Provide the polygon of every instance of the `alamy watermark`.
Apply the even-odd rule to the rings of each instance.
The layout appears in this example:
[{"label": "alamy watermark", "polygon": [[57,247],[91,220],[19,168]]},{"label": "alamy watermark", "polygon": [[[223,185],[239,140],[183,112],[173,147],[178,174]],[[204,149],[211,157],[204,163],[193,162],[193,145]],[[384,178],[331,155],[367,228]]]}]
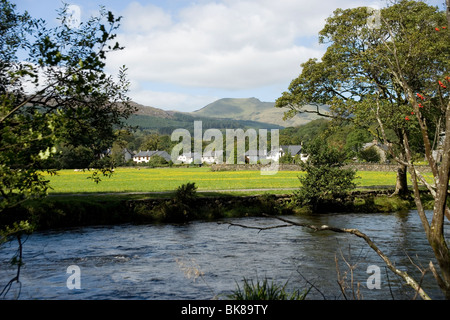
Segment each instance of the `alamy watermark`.
[{"label": "alamy watermark", "polygon": [[[279,129],[270,129],[270,150],[268,150],[268,129],[259,129],[258,132],[254,129],[225,129],[225,135],[226,143],[224,148],[224,133],[218,129],[208,129],[203,133],[202,121],[194,121],[194,136],[186,129],[178,129],[174,130],[171,136],[171,140],[180,142],[172,149],[171,155],[171,159],[174,164],[181,164],[189,157],[193,164],[202,164],[207,157],[211,158],[214,163],[221,164],[255,164],[259,163],[263,165],[261,172],[262,175],[273,175],[277,173],[279,168],[278,161],[280,156],[279,135]],[[204,142],[211,142],[203,149]]]},{"label": "alamy watermark", "polygon": [[374,289],[381,289],[381,270],[379,266],[375,265],[369,265],[366,272],[370,275],[367,280],[366,282],[367,288],[371,290]]},{"label": "alamy watermark", "polygon": [[75,265],[71,265],[67,267],[66,273],[71,275],[67,278],[66,285],[69,290],[80,289],[81,289],[81,270],[79,266]]},{"label": "alamy watermark", "polygon": [[71,4],[67,6],[65,10],[66,16],[63,22],[67,25],[66,26],[72,29],[78,28],[80,26],[81,22],[81,8],[77,5],[76,5]]},{"label": "alamy watermark", "polygon": [[367,18],[366,22],[367,26],[371,29],[380,29],[381,27],[381,11],[378,6],[374,5],[375,6],[367,7],[367,12],[371,15]]}]

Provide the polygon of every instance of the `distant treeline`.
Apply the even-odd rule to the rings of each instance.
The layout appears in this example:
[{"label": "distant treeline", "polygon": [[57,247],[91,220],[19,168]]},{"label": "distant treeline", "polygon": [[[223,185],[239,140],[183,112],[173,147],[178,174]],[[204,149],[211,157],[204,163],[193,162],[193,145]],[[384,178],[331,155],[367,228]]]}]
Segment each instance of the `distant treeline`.
[{"label": "distant treeline", "polygon": [[258,129],[282,129],[283,127],[276,125],[247,120],[219,119],[215,119],[207,117],[195,117],[187,114],[179,113],[174,113],[171,118],[164,118],[146,115],[133,115],[128,119],[127,123],[132,126],[137,127],[141,130],[149,130],[164,135],[171,135],[174,130],[181,128],[186,129],[193,133],[194,127],[194,121],[202,121],[202,127],[205,129],[215,128],[213,129],[236,129],[240,128],[245,129],[251,128]]},{"label": "distant treeline", "polygon": [[[155,150],[166,151],[170,154],[177,141],[171,141],[171,134],[176,129],[183,128],[193,132],[194,126],[194,120],[201,120],[203,131],[211,128],[220,129],[240,129],[247,130],[251,128],[257,131],[262,128],[266,129],[279,129],[279,145],[303,145],[306,152],[309,143],[315,139],[319,139],[331,146],[345,152],[348,161],[358,160],[360,162],[379,163],[381,159],[376,151],[364,149],[365,144],[375,140],[369,129],[358,128],[351,122],[336,123],[327,119],[314,120],[304,125],[296,127],[280,128],[276,126],[268,127],[263,124],[251,121],[221,120],[197,117],[183,114],[175,114],[173,118],[159,118],[151,116],[134,116],[128,123],[136,128],[130,132],[125,130],[117,131],[115,143],[101,155],[96,155],[88,148],[84,146],[74,146],[62,145],[58,147],[60,154],[55,160],[52,166],[59,169],[86,168],[100,157],[105,161],[111,161],[117,166],[135,164],[129,159],[125,159],[124,152],[126,150],[132,153],[142,150]],[[423,155],[421,145],[417,143],[415,156],[419,160]],[[205,147],[212,142],[203,142]],[[270,147],[270,130],[269,135],[268,147]],[[283,163],[289,163],[288,159]]]}]

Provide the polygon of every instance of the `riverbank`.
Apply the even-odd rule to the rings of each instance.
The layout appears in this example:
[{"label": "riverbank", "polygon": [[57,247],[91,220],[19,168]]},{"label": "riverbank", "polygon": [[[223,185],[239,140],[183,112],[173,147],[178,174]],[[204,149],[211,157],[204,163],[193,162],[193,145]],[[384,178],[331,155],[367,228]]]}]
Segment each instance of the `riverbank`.
[{"label": "riverbank", "polygon": [[[237,217],[255,217],[263,214],[274,215],[298,215],[310,213],[306,208],[298,207],[293,200],[293,192],[259,192],[255,191],[222,193],[218,192],[193,192],[192,190],[180,195],[178,192],[147,195],[143,193],[130,194],[74,195],[54,196],[39,200],[31,200],[16,208],[3,212],[0,223],[7,226],[10,221],[27,220],[31,222],[36,226],[36,230],[43,230],[98,225],[113,225],[127,223],[139,224],[152,223],[184,223],[196,220],[212,220]],[[368,190],[361,189],[351,193],[344,199],[336,199],[324,205],[325,212],[341,212],[364,213],[396,212],[414,209],[414,201],[389,196],[393,191],[388,189]],[[425,195],[427,203],[431,206],[433,200]]]}]

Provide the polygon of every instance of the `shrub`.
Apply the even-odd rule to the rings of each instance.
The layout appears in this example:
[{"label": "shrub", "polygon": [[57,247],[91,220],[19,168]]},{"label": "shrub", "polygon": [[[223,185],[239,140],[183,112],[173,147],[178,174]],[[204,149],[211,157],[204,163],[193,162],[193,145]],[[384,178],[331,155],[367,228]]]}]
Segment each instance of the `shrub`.
[{"label": "shrub", "polygon": [[265,193],[259,197],[259,211],[269,215],[278,215],[282,213],[283,209],[282,205],[276,201],[275,197],[271,194]]},{"label": "shrub", "polygon": [[314,211],[320,211],[322,206],[327,207],[327,204],[333,203],[337,199],[344,198],[348,192],[355,188],[356,184],[352,181],[356,178],[356,172],[351,169],[343,169],[345,157],[345,153],[329,147],[320,140],[315,140],[308,147],[309,159],[301,165],[306,174],[299,178],[301,185],[300,190],[294,193],[294,201],[301,206],[307,206]]},{"label": "shrub", "polygon": [[150,160],[147,164],[150,168],[154,168],[161,167],[169,166],[168,160],[167,162],[163,157],[162,157],[158,155],[153,155]]},{"label": "shrub", "polygon": [[379,152],[376,149],[376,148],[372,146],[372,147],[369,148],[364,150],[361,150],[358,155],[361,160],[371,163],[378,163],[382,160],[381,159]]},{"label": "shrub", "polygon": [[248,281],[248,280],[244,278],[243,289],[240,288],[239,284],[237,284],[237,289],[230,295],[228,297],[233,300],[304,300],[311,289],[304,290],[301,292],[298,290],[288,293],[286,289],[288,282],[286,282],[282,287],[272,282],[270,284],[266,278],[262,281],[257,280],[256,285],[252,280]]},{"label": "shrub", "polygon": [[195,202],[198,196],[197,193],[197,186],[195,186],[195,183],[188,183],[182,185],[178,187],[172,199],[163,202],[158,206],[154,209],[153,216],[158,220],[166,222],[184,222],[188,221],[193,218],[196,213],[195,210]]}]

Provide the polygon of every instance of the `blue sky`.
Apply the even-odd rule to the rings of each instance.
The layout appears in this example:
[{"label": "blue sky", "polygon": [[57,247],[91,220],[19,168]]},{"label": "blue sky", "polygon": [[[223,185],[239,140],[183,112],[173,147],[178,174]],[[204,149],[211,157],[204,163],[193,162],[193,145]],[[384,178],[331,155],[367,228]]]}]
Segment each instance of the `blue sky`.
[{"label": "blue sky", "polygon": [[[85,21],[97,12],[100,5],[123,18],[117,39],[125,49],[108,57],[107,71],[116,74],[120,65],[128,66],[128,77],[132,84],[129,96],[135,101],[142,104],[168,110],[195,111],[220,98],[244,98],[255,97],[263,101],[275,101],[301,71],[300,64],[311,58],[320,58],[326,48],[318,44],[317,34],[324,25],[324,21],[337,8],[347,8],[361,6],[382,7],[385,1],[378,0],[369,1],[357,0],[210,0],[102,0],[16,0],[17,10],[22,11],[27,10],[33,17],[45,19],[49,25],[56,23],[57,10],[65,3],[76,6],[81,14],[81,21]],[[429,0],[429,4],[443,6],[444,0]]]}]

